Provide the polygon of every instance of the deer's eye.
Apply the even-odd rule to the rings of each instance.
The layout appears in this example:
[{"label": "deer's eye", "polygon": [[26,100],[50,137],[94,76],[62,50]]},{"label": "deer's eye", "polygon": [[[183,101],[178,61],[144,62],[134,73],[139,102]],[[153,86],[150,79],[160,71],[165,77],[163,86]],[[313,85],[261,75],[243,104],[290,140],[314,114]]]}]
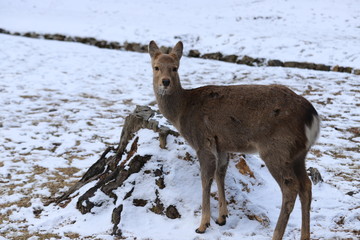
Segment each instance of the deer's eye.
[{"label": "deer's eye", "polygon": [[177,72],[177,67],[173,67],[172,70],[173,72]]},{"label": "deer's eye", "polygon": [[159,71],[159,67],[154,67],[155,72],[156,71]]}]

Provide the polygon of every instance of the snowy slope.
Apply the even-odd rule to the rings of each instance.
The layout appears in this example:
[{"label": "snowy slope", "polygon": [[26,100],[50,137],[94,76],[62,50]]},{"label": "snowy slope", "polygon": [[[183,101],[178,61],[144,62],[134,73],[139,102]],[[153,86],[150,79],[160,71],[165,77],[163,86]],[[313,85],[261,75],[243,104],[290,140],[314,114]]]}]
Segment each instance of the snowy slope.
[{"label": "snowy slope", "polygon": [[176,39],[184,40],[187,51],[194,48],[203,53],[220,51],[226,54],[245,55],[290,61],[306,61],[333,65],[340,64],[344,66],[359,67],[360,63],[360,10],[358,1],[348,0],[305,0],[301,1],[269,0],[256,1],[250,0],[195,1],[189,0],[178,1],[174,0],[165,0],[149,1],[144,0],[128,1],[105,0],[100,2],[95,0],[65,0],[61,1],[49,0],[38,1],[26,0],[1,0],[0,5],[0,27],[14,31],[35,31],[43,33],[62,33],[70,35],[95,37],[101,39],[123,42],[127,41],[145,44],[151,39],[159,40],[165,45],[171,46]]},{"label": "snowy slope", "polygon": [[[65,239],[83,238],[114,239],[110,234],[112,226],[109,217],[113,208],[111,201],[99,193],[95,196],[106,203],[92,214],[81,215],[75,208],[76,199],[63,208],[52,205],[44,208],[42,200],[50,196],[57,196],[68,189],[97,159],[107,146],[117,144],[125,117],[138,105],[151,105],[155,108],[151,80],[150,57],[146,54],[100,49],[75,43],[28,39],[0,34],[0,239],[47,239],[58,237]],[[33,31],[95,37],[101,39],[145,43],[154,38],[159,44],[171,46],[180,39],[185,43],[185,51],[195,48],[203,52],[221,51],[225,53],[246,54],[251,56],[344,65],[359,67],[360,14],[357,1],[344,0],[288,1],[193,1],[114,1],[58,1],[0,0],[0,27],[13,31]],[[308,157],[307,166],[318,168],[325,181],[314,186],[311,222],[313,239],[357,239],[360,229],[360,173],[360,128],[360,77],[352,74],[294,69],[254,67],[184,57],[181,63],[180,74],[184,88],[191,88],[209,84],[284,84],[311,101],[323,119],[321,136]],[[255,175],[255,179],[240,175],[234,165],[240,160],[235,157],[231,162],[226,180],[228,198],[237,200],[229,205],[230,215],[227,226],[220,227],[213,222],[205,235],[198,235],[194,231],[200,221],[200,182],[197,161],[189,162],[178,160],[188,152],[194,154],[187,145],[177,145],[172,137],[167,151],[158,149],[155,133],[143,130],[139,134],[143,153],[151,153],[153,157],[140,173],[133,177],[138,183],[132,197],[125,201],[121,224],[124,235],[130,239],[270,239],[279,212],[281,197],[278,187],[257,156],[247,156],[248,163]],[[164,175],[167,186],[161,194],[165,205],[175,204],[181,215],[180,219],[172,220],[148,211],[149,206],[137,207],[132,205],[133,197],[154,200],[155,183],[143,172],[161,166],[170,174]],[[298,239],[300,228],[300,206],[297,202],[288,226],[285,239]],[[264,225],[246,216],[249,212],[269,217],[269,225]],[[129,191],[130,185],[126,185],[116,193],[119,197]],[[212,218],[216,217],[217,201],[212,198]]]},{"label": "snowy slope", "polygon": [[[112,209],[111,204],[106,204],[92,214],[82,215],[75,209],[75,200],[64,209],[50,205],[44,208],[41,199],[59,194],[69,186],[95,161],[107,144],[117,144],[124,116],[138,104],[148,104],[154,100],[151,84],[150,58],[147,54],[132,53],[99,49],[74,43],[27,39],[1,35],[1,66],[0,79],[1,109],[1,136],[0,140],[2,189],[1,212],[3,219],[0,223],[1,233],[10,238],[21,236],[21,230],[42,234],[51,233],[66,239],[70,233],[110,240],[111,225],[109,217]],[[287,85],[313,102],[323,118],[322,136],[309,157],[308,166],[317,167],[322,174],[325,182],[315,186],[313,190],[312,225],[313,237],[322,239],[341,238],[351,238],[359,225],[359,197],[358,153],[359,137],[353,138],[349,129],[358,125],[360,118],[358,107],[359,97],[354,89],[359,89],[359,77],[353,75],[278,68],[257,68],[211,61],[184,58],[180,71],[185,87],[195,87],[204,84],[237,84],[254,83],[259,84],[278,83]],[[194,230],[200,220],[200,184],[197,162],[187,163],[177,158],[192,150],[187,147],[177,151],[176,145],[169,145],[169,152],[164,151],[154,152],[156,141],[152,140],[156,135],[146,130],[140,133],[143,152],[150,151],[171,174],[166,176],[165,181],[171,184],[164,194],[163,199],[177,205],[182,218],[177,220],[171,220],[130,204],[130,200],[124,203],[128,210],[122,214],[121,227],[125,236],[155,239],[186,239],[263,239],[271,236],[280,206],[281,198],[278,187],[265,168],[260,168],[261,162],[257,157],[249,157],[248,163],[255,174],[256,180],[240,175],[234,166],[238,158],[232,161],[226,182],[228,196],[246,204],[231,204],[228,225],[221,227],[214,224],[205,235],[197,236]],[[299,235],[300,213],[298,202],[288,226],[287,239],[294,239]],[[140,178],[139,189],[134,192],[134,197],[153,199],[155,184]],[[247,218],[245,214],[249,210],[269,216],[270,226],[263,226],[258,222]],[[155,161],[145,166],[144,170],[153,168],[159,163]],[[216,215],[216,201],[212,199],[212,213]],[[243,192],[244,184],[249,184],[250,193]],[[35,209],[44,209],[40,216],[34,214]],[[129,190],[127,185],[118,195]],[[351,191],[355,193],[351,196],[345,194]],[[337,224],[342,218],[345,222]]]}]

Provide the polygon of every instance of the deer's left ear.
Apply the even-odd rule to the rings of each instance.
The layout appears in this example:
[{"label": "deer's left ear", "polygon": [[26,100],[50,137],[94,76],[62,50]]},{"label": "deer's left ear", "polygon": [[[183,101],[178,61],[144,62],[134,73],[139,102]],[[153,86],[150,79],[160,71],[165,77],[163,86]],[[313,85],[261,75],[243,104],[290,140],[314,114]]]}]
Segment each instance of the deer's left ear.
[{"label": "deer's left ear", "polygon": [[183,52],[183,44],[180,40],[174,47],[172,50],[170,54],[171,54],[175,55],[178,59],[179,60],[181,59]]},{"label": "deer's left ear", "polygon": [[161,54],[161,52],[159,48],[155,42],[156,41],[150,41],[149,45],[148,49],[149,47],[149,53],[151,57],[152,58],[154,59],[156,57],[160,54]]}]

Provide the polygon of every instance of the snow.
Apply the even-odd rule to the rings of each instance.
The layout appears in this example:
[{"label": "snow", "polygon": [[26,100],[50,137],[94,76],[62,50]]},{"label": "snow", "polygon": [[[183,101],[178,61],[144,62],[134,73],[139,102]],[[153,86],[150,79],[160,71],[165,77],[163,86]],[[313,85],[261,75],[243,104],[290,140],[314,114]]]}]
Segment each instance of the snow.
[{"label": "snow", "polygon": [[126,1],[106,0],[99,3],[94,0],[64,0],[60,2],[51,0],[39,1],[25,0],[21,1],[3,0],[0,4],[0,21],[1,25],[15,31],[34,31],[46,33],[62,33],[79,36],[90,36],[102,39],[124,42],[131,41],[147,44],[150,39],[155,39],[166,45],[171,46],[176,39],[184,41],[186,51],[194,48],[203,53],[220,51],[227,54],[249,55],[255,57],[261,57],[292,61],[307,61],[333,65],[340,64],[353,67],[359,67],[360,60],[359,56],[360,50],[358,46],[360,33],[360,9],[357,1],[347,0],[322,0],[286,1],[282,0],[262,1],[245,0],[240,2],[234,0],[212,1],[200,1],[184,0],[180,2],[175,0],[163,1]]},{"label": "snow", "polygon": [[[63,239],[70,239],[68,233],[76,233],[81,238],[111,239],[113,200],[98,191],[92,200],[103,203],[88,214],[83,215],[75,208],[77,196],[65,208],[53,205],[44,206],[43,199],[61,194],[77,181],[107,147],[118,143],[124,119],[138,105],[152,105],[154,98],[152,87],[150,61],[148,54],[101,49],[80,44],[24,38],[0,34],[0,183],[0,239],[17,239],[25,229],[36,239],[35,234],[56,234]],[[0,5],[0,28],[24,32],[59,33],[77,36],[89,36],[109,40],[147,43],[154,38],[160,45],[172,46],[179,40],[184,41],[185,51],[196,49],[203,53],[220,51],[226,54],[235,54],[284,60],[303,61],[360,68],[360,9],[357,2],[348,0],[262,1],[245,0],[207,1],[120,1],[59,1],[1,0]],[[225,226],[216,226],[217,200],[211,199],[212,223],[204,236],[194,232],[201,219],[201,186],[198,163],[193,150],[186,144],[179,145],[178,139],[169,135],[167,149],[159,149],[156,134],[149,130],[142,130],[137,133],[139,137],[139,154],[151,154],[152,158],[138,174],[132,175],[116,193],[121,200],[132,187],[131,181],[137,181],[132,196],[122,202],[124,209],[119,227],[127,239],[267,239],[271,237],[280,210],[281,194],[277,185],[257,155],[246,155],[247,164],[254,171],[255,179],[240,174],[235,166],[239,159],[235,156],[231,161],[226,179],[226,196],[238,203],[229,203],[230,215]],[[350,129],[360,127],[360,77],[352,74],[284,68],[251,67],[215,61],[183,57],[179,71],[184,88],[192,88],[208,84],[284,84],[311,101],[322,117],[321,136],[308,157],[307,166],[318,168],[325,182],[314,185],[311,221],[312,239],[356,239],[359,229],[360,177],[359,173],[360,145],[359,136]],[[165,206],[176,205],[182,218],[173,220],[149,211],[157,188],[151,174],[145,174],[146,170],[163,168],[166,187],[158,193]],[[285,239],[299,239],[301,218],[300,205],[297,201],[286,231]],[[249,219],[246,214],[269,217],[268,225]],[[149,200],[145,207],[135,207],[131,202],[137,198]],[[187,152],[194,157],[194,161],[182,161]],[[167,120],[156,114],[155,119],[167,126]],[[80,194],[96,184],[92,182],[80,189]],[[36,209],[43,210],[39,216],[33,214]],[[214,185],[211,192],[217,192]]]}]

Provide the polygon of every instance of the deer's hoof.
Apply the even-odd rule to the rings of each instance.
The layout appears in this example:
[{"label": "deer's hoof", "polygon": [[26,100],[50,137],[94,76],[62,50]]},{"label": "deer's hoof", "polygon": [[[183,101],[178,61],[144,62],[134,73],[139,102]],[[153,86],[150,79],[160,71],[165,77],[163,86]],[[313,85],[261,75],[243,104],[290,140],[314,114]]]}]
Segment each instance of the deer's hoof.
[{"label": "deer's hoof", "polygon": [[199,230],[199,228],[195,230],[196,233],[201,234],[205,233],[205,230]]},{"label": "deer's hoof", "polygon": [[229,216],[225,215],[222,215],[224,216],[220,217],[215,221],[217,225],[218,224],[220,226],[222,226],[226,224],[226,218]]},{"label": "deer's hoof", "polygon": [[206,229],[210,226],[210,223],[206,223],[208,224],[205,224],[205,226],[201,226],[195,230],[196,233],[201,234],[205,233]]},{"label": "deer's hoof", "polygon": [[217,220],[215,221],[217,225],[218,224],[220,226],[222,226],[226,224],[226,220],[222,220],[222,221]]}]

